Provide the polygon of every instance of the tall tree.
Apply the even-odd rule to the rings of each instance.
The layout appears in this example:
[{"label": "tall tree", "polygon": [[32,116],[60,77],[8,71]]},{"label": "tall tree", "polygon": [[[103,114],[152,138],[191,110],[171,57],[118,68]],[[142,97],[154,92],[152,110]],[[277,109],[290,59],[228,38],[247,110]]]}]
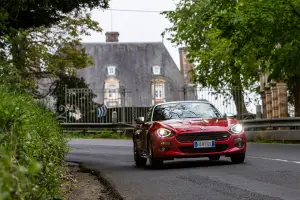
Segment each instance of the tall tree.
[{"label": "tall tree", "polygon": [[247,36],[242,34],[234,22],[235,19],[233,18],[237,8],[237,1],[233,0],[224,1],[220,0],[215,1],[209,0],[204,0],[200,1],[194,0],[181,0],[174,11],[164,13],[167,18],[173,23],[172,27],[165,31],[171,32],[171,41],[178,45],[183,45],[187,47],[189,52],[188,56],[190,61],[195,65],[193,72],[194,82],[212,88],[218,92],[224,94],[229,90],[237,108],[238,115],[247,114],[248,112],[245,105],[244,98],[244,89],[255,89],[252,87],[259,77],[257,67],[254,63],[244,62],[246,58],[240,49],[247,40]]},{"label": "tall tree", "polygon": [[245,0],[239,1],[238,8],[235,14],[239,28],[243,33],[249,32],[248,39],[242,49],[245,53],[247,52],[258,62],[263,70],[265,69],[270,72],[269,80],[285,80],[288,84],[289,89],[291,96],[290,101],[295,103],[296,116],[300,116],[300,65],[298,56],[300,52],[300,36],[299,32],[300,26],[300,2],[295,0],[279,0],[257,1],[252,0],[248,1]]},{"label": "tall tree", "polygon": [[260,73],[267,71],[270,73],[269,79],[280,80],[284,80],[287,82],[292,95],[290,99],[295,101],[296,115],[300,115],[300,66],[298,57],[300,48],[300,36],[299,31],[300,25],[300,2],[296,0],[269,0],[265,1],[247,0],[229,0],[223,1],[203,0],[199,1],[195,0],[181,0],[175,11],[164,13],[169,20],[175,25],[166,31],[173,32],[171,40],[175,43],[186,45],[190,51],[189,57],[196,65],[194,72],[195,81],[218,89],[225,85],[242,87],[244,89],[248,89],[252,87],[258,79]]},{"label": "tall tree", "polygon": [[[63,15],[62,19],[58,23],[48,26],[44,26],[28,28],[26,30],[20,29],[15,34],[5,35],[3,41],[4,47],[1,51],[0,68],[0,83],[15,89],[25,90],[35,96],[35,98],[43,98],[48,95],[52,95],[57,101],[57,111],[61,104],[65,99],[65,91],[61,89],[61,85],[67,85],[68,88],[76,86],[80,88],[88,88],[82,79],[76,77],[77,70],[93,64],[92,60],[86,53],[84,48],[81,43],[81,39],[83,35],[89,35],[91,31],[101,32],[98,22],[93,21],[87,9],[82,9]],[[95,107],[93,100],[95,94],[87,94],[88,98],[84,98],[84,103],[82,108],[79,105],[79,109],[86,109],[84,104],[89,104]],[[48,91],[41,91],[41,86],[45,86]],[[46,81],[46,84],[39,84]],[[93,109],[91,112],[95,112]]]},{"label": "tall tree", "polygon": [[34,0],[2,0],[0,3],[0,83],[23,88],[31,89],[35,87],[35,79],[47,76],[59,77],[59,74],[66,73],[73,76],[77,68],[83,68],[91,64],[90,58],[85,53],[80,43],[81,39],[80,35],[87,35],[91,31],[100,31],[97,22],[92,21],[90,15],[87,14],[88,9],[99,8],[107,9],[109,0],[66,0],[62,1],[50,0],[46,1]]},{"label": "tall tree", "polygon": [[[29,90],[38,97],[38,93],[36,93],[36,80],[43,78],[47,78],[58,79],[66,75],[71,76],[76,76],[76,71],[89,65],[92,64],[92,60],[85,52],[85,50],[81,44],[81,37],[84,35],[89,35],[91,31],[101,31],[98,22],[91,20],[91,16],[84,10],[70,13],[69,12],[59,24],[46,27],[31,28],[23,31],[19,31],[17,35],[13,37],[8,37],[6,45],[6,62],[10,64],[0,69],[0,75],[2,83]],[[13,76],[13,80],[9,78]]]}]

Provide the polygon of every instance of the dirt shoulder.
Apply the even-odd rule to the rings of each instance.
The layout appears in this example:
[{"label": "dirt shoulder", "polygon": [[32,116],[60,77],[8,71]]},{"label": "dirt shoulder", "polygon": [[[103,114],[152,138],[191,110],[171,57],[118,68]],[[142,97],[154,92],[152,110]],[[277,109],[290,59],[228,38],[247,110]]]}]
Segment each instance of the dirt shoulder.
[{"label": "dirt shoulder", "polygon": [[101,179],[97,174],[83,168],[76,164],[69,164],[68,167],[68,172],[63,185],[64,195],[66,200],[114,200],[116,199],[115,194],[113,194],[110,188]]}]

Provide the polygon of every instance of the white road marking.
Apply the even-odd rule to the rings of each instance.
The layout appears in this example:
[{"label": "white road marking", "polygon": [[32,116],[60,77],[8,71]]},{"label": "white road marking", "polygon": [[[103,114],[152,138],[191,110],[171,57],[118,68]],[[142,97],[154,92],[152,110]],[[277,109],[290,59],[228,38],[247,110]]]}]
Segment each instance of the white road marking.
[{"label": "white road marking", "polygon": [[285,162],[289,163],[300,164],[300,161],[295,161],[289,160],[279,159],[269,158],[261,157],[249,156],[245,156],[247,157],[260,159],[269,160],[276,161]]}]

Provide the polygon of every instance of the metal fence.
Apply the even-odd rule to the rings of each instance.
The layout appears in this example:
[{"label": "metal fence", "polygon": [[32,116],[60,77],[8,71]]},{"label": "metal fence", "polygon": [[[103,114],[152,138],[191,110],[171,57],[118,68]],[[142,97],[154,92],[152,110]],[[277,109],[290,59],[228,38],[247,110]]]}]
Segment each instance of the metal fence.
[{"label": "metal fence", "polygon": [[103,124],[112,123],[113,114],[114,116],[115,114],[117,123],[125,123],[130,124],[134,123],[134,119],[138,116],[145,116],[150,108],[150,105],[139,105],[133,106],[133,99],[134,95],[132,91],[121,90],[101,90],[79,89],[66,89],[65,94],[64,101],[63,105],[59,105],[58,118],[61,123],[92,123]]},{"label": "metal fence", "polygon": [[[113,122],[113,115],[116,119],[116,123],[120,123],[133,124],[135,118],[143,116],[146,117],[150,107],[154,104],[164,102],[183,100],[197,100],[204,99],[210,102],[222,113],[242,119],[250,119],[255,118],[255,106],[259,97],[253,95],[249,99],[249,93],[244,93],[237,88],[225,91],[221,94],[209,88],[195,88],[193,91],[184,89],[179,91],[166,91],[162,90],[160,85],[156,87],[153,87],[151,92],[145,93],[144,91],[128,90],[124,88],[104,90],[92,90],[87,88],[81,89],[65,89],[64,96],[60,101],[60,105],[57,106],[58,119],[62,123],[87,123],[107,124]],[[172,92],[175,94],[170,94]]]},{"label": "metal fence", "polygon": [[260,105],[261,103],[260,99],[260,95],[253,92],[248,91],[244,91],[237,87],[229,89],[222,89],[221,91],[217,91],[213,89],[209,88],[204,88],[198,87],[196,90],[197,99],[203,99],[207,100],[215,106],[222,114],[226,114],[227,116],[231,116],[235,117],[239,119],[254,119],[256,112],[256,105]]}]

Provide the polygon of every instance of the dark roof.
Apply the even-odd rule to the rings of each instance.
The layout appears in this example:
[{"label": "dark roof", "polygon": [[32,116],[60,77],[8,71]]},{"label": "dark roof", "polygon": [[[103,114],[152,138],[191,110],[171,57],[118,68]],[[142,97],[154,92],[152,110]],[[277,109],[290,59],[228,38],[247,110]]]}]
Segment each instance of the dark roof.
[{"label": "dark roof", "polygon": [[163,74],[167,82],[169,82],[174,88],[182,88],[184,85],[184,80],[182,74],[162,42],[138,43],[120,43],[122,42],[113,43],[107,42],[109,43],[83,43],[83,45],[86,49],[87,54],[93,57],[94,65],[78,71],[78,76],[83,77],[88,85],[89,84],[91,89],[103,89],[104,85],[104,81],[106,78],[106,67],[111,66],[117,66],[118,78],[122,84],[126,87],[127,90],[131,90],[142,89],[150,85],[152,78],[152,67],[156,65],[160,66]]}]

